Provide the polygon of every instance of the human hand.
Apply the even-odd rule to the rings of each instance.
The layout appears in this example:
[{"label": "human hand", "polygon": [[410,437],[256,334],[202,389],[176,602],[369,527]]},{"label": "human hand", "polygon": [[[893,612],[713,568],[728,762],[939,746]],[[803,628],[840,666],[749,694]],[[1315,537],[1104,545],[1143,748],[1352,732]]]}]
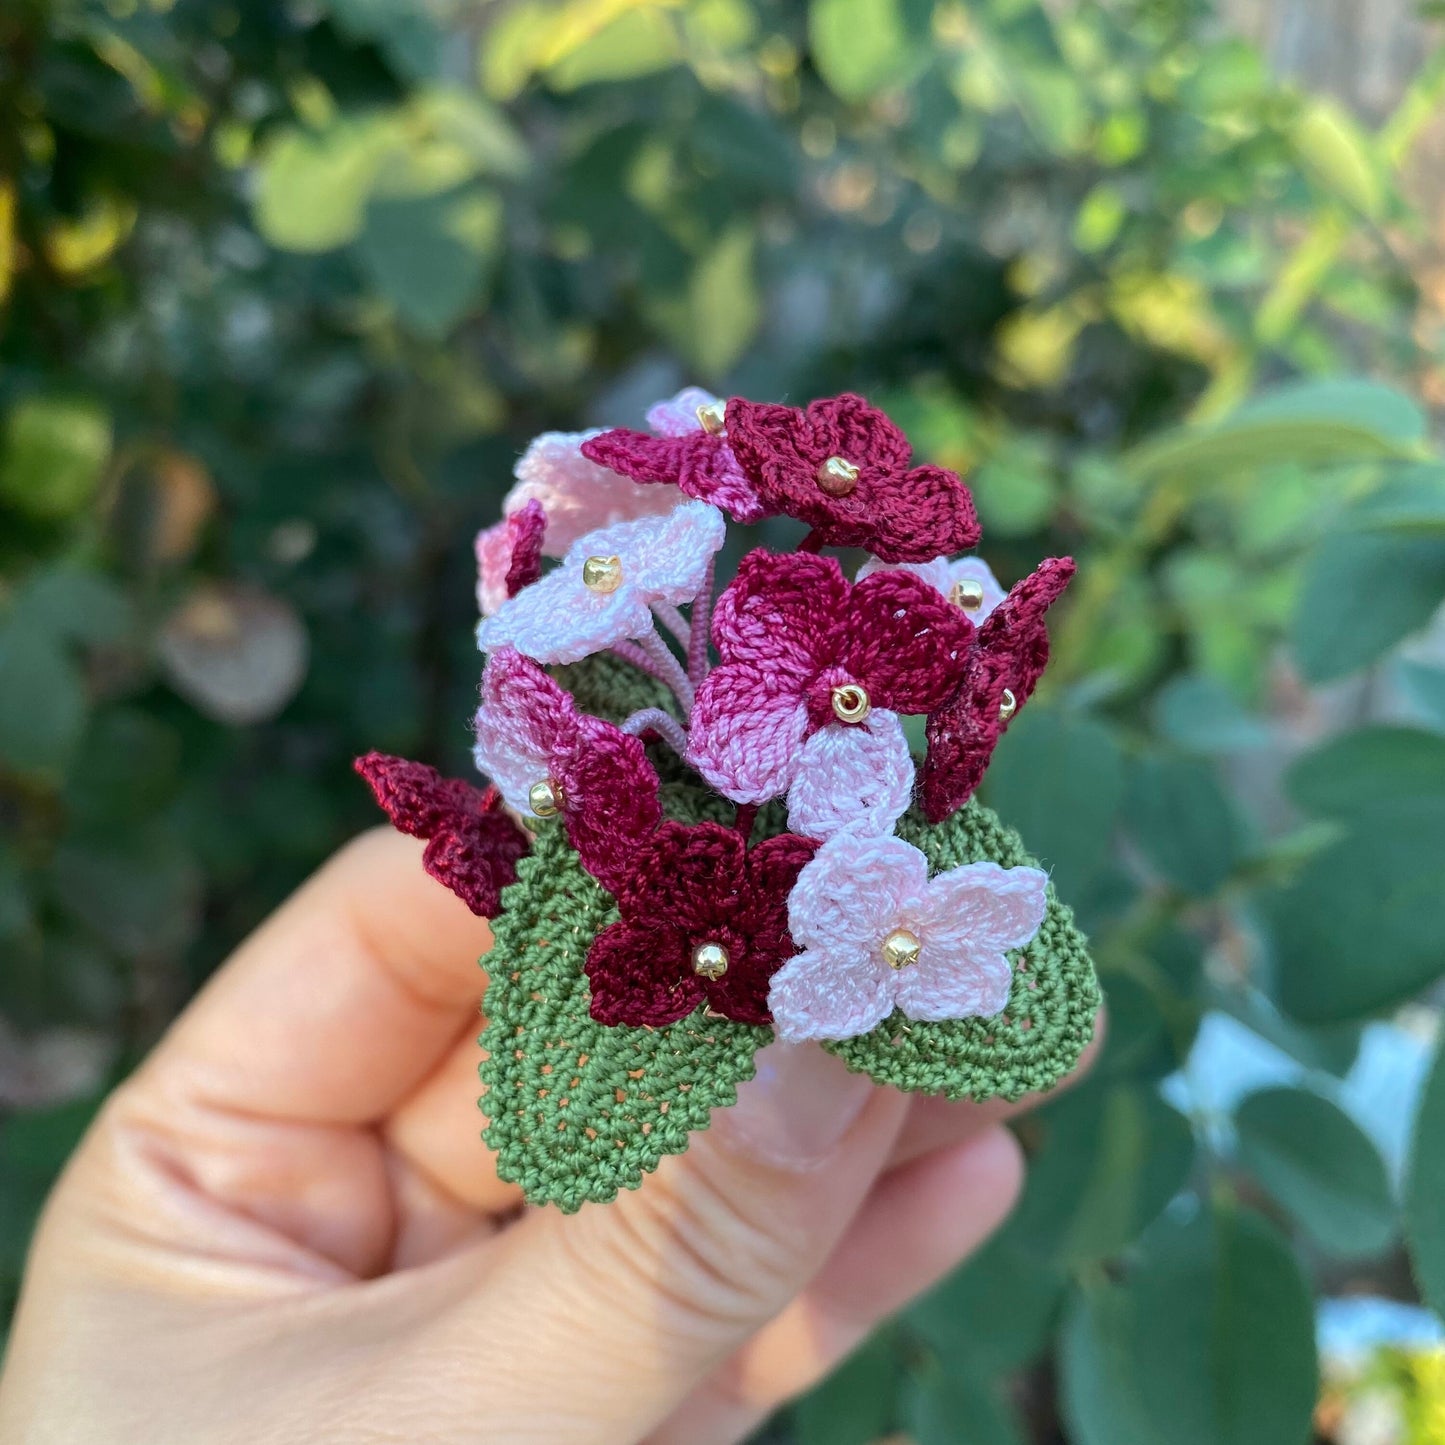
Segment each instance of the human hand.
[{"label": "human hand", "polygon": [[738,1102],[635,1192],[572,1216],[526,1208],[476,1138],[478,956],[490,944],[488,926],[422,874],[410,839],[375,831],[348,846],[235,953],[138,1072],[110,1098],[55,1189],[36,1237],[0,1390],[0,1439],[26,1445],[220,1445],[224,1442],[564,1442],[568,1445],[719,1445],[740,1439],[774,1408],[822,1376],[876,1326],[974,1250],[1012,1207],[1024,1168],[1002,1104],[950,1104],[876,1087],[813,1046],[771,1045]]}]

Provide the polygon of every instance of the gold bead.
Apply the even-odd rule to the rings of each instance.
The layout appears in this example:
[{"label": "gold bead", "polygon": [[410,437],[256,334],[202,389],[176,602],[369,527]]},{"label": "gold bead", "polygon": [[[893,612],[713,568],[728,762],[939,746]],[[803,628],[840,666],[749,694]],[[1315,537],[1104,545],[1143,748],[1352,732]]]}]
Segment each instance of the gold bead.
[{"label": "gold bead", "polygon": [[622,580],[621,558],[615,555],[609,556],[590,556],[583,562],[583,577],[584,585],[593,592],[604,595],[611,594],[617,590]]},{"label": "gold bead", "polygon": [[981,583],[973,579],[961,579],[952,585],[949,594],[950,601],[956,606],[968,612],[976,611],[982,606],[985,599],[984,589]]},{"label": "gold bead", "polygon": [[888,966],[896,971],[901,970],[917,963],[921,952],[921,943],[917,936],[908,929],[901,928],[890,932],[881,944],[881,953]]},{"label": "gold bead", "polygon": [[833,497],[845,497],[851,494],[856,488],[860,472],[859,467],[844,458],[835,455],[826,459],[819,468],[817,475],[817,481],[821,490]]},{"label": "gold bead", "polygon": [[871,711],[871,702],[865,689],[856,683],[834,686],[831,691],[831,706],[838,720],[846,724],[859,724],[867,718]]},{"label": "gold bead", "polygon": [[695,974],[710,981],[714,981],[722,977],[727,971],[730,960],[727,950],[720,944],[713,942],[705,942],[694,948],[692,955],[692,966]]},{"label": "gold bead", "polygon": [[1014,716],[1018,709],[1017,700],[1012,690],[1006,688],[1002,693],[998,715],[1000,722],[1007,722]]},{"label": "gold bead", "polygon": [[562,793],[559,785],[548,778],[532,784],[528,794],[528,804],[532,812],[538,817],[545,818],[556,816],[562,809]]},{"label": "gold bead", "polygon": [[704,431],[710,435],[717,435],[723,433],[726,416],[726,405],[724,401],[718,400],[713,402],[701,405],[696,408],[696,415]]}]

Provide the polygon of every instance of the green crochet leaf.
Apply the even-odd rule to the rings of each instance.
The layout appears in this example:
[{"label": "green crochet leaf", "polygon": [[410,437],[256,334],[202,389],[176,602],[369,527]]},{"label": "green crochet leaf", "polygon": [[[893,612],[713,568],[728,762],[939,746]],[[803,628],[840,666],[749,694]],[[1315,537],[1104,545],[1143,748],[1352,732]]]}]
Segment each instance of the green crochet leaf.
[{"label": "green crochet leaf", "polygon": [[[1046,918],[1033,942],[1013,955],[1015,970],[1008,1009],[998,1017],[919,1024],[897,1013],[870,1034],[824,1046],[855,1070],[903,1090],[978,1100],[1000,1097],[1009,1100],[1053,1087],[1073,1067],[1093,1033],[1095,1015],[1101,996],[1083,935],[1050,886]],[[991,811],[973,800],[941,825],[930,827],[916,811],[903,818],[897,833],[926,853],[934,873],[980,860],[993,860],[1006,867],[1037,866],[1014,831],[1005,827]]]},{"label": "green crochet leaf", "polygon": [[584,966],[590,942],[618,916],[612,897],[584,871],[559,826],[540,828],[532,853],[519,864],[517,881],[502,894],[503,912],[494,922],[495,944],[485,961],[490,977],[484,1005],[489,1020],[480,1040],[487,1056],[479,1069],[487,1092],[479,1102],[490,1120],[484,1132],[504,1180],[518,1183],[532,1203],[554,1203],[570,1213],[587,1201],[608,1202],[623,1188],[635,1188],[665,1155],[685,1151],[691,1133],[707,1128],[712,1109],[734,1103],[738,1084],[753,1076],[755,1051],[771,1038],[771,1030],[708,1018],[702,1010],[664,1029],[609,1027],[592,1021]]}]

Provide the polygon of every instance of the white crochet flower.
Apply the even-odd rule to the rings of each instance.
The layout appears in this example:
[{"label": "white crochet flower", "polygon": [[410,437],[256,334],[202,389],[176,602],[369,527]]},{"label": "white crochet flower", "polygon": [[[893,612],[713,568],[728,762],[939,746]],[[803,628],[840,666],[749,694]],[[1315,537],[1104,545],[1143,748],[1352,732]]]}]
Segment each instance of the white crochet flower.
[{"label": "white crochet flower", "polygon": [[[645,637],[655,630],[651,608],[659,603],[689,604],[702,588],[711,558],[724,542],[725,522],[717,508],[691,500],[664,516],[624,522],[583,535],[573,544],[558,567],[510,599],[477,626],[478,646],[485,652],[506,644],[542,663],[570,663],[626,640]],[[586,577],[588,561],[604,563],[604,586]]]}]

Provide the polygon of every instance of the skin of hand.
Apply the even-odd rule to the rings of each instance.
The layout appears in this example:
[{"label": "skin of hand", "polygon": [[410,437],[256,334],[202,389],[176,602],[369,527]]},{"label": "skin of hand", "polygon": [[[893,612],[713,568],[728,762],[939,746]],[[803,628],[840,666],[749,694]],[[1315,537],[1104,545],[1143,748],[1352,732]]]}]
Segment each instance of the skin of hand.
[{"label": "skin of hand", "polygon": [[0,1388],[0,1439],[20,1445],[326,1445],[330,1442],[492,1442],[496,1445],[719,1445],[740,1440],[775,1408],[825,1375],[875,1327],[973,1251],[1006,1216],[1020,1188],[1024,1165],[1001,1104],[949,1104],[874,1086],[813,1046],[769,1046],[738,1102],[636,1191],[573,1216],[525,1207],[477,1139],[477,1002],[489,928],[420,871],[414,842],[378,830],[346,847],[251,937],[192,1003],[144,1065],[107,1101],[51,1197],[36,1235]]}]

